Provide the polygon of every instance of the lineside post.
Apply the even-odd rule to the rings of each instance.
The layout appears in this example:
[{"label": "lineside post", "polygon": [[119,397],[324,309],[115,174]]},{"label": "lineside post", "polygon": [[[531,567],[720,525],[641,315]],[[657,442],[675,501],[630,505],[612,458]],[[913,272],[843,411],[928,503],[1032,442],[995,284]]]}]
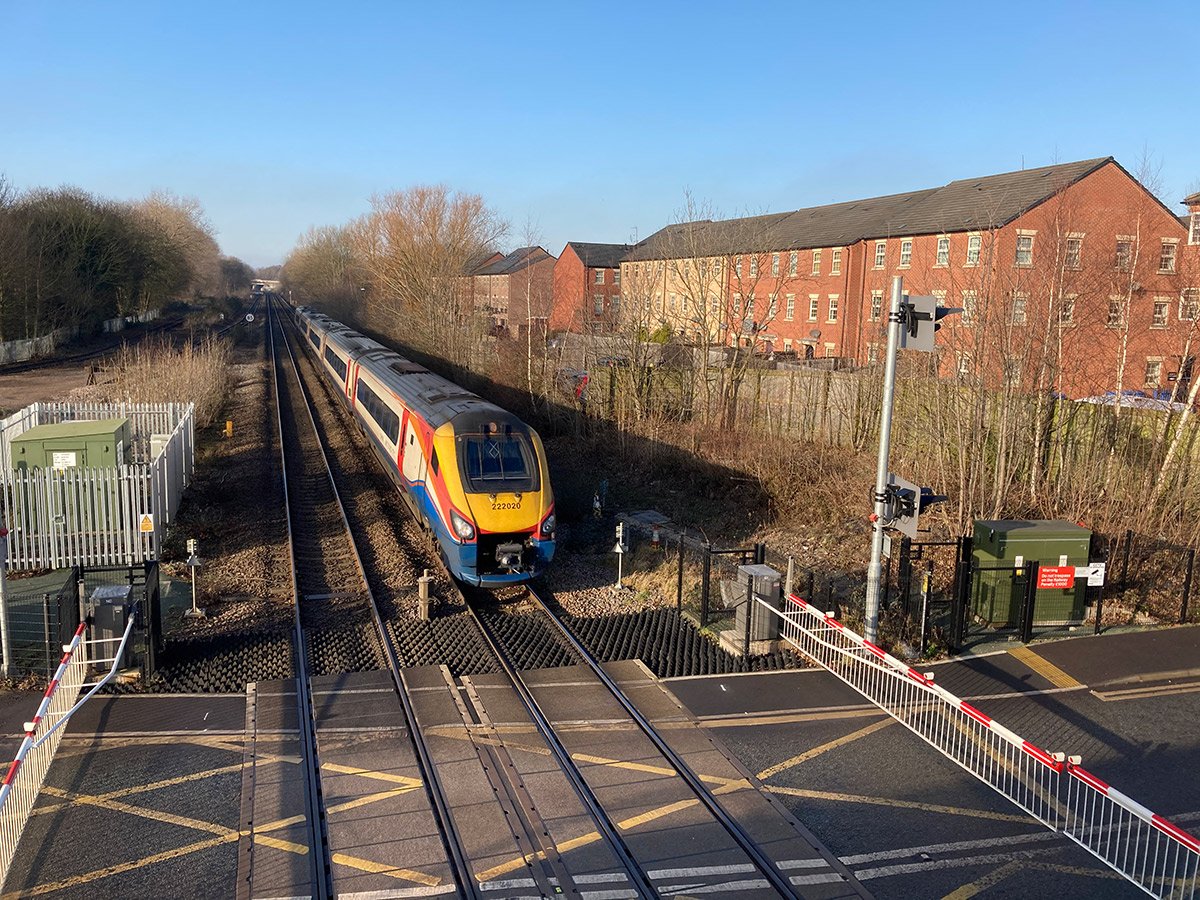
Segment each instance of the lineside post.
[{"label": "lineside post", "polygon": [[864,635],[867,641],[877,642],[880,599],[884,530],[887,513],[887,494],[889,467],[890,435],[894,397],[895,377],[900,337],[903,278],[897,275],[893,280],[891,302],[888,317],[888,335],[883,394],[881,403],[879,448],[873,500],[873,531],[871,557],[867,580]]}]

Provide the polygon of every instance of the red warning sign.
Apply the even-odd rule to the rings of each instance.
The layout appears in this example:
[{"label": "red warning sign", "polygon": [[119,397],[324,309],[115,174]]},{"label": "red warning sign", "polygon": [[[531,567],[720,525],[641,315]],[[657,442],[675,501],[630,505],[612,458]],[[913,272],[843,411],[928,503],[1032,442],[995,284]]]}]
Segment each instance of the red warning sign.
[{"label": "red warning sign", "polygon": [[1074,587],[1076,572],[1075,566],[1042,566],[1038,568],[1037,589],[1070,589]]}]

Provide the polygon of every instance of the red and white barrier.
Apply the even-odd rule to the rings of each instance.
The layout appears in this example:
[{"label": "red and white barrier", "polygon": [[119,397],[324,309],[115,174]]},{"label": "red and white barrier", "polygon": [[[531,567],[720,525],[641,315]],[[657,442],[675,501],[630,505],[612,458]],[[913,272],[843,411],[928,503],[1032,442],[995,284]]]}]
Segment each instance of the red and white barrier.
[{"label": "red and white barrier", "polygon": [[57,726],[70,712],[82,686],[87,666],[87,648],[83,640],[87,623],[81,623],[69,644],[64,645],[62,658],[54,676],[47,688],[32,720],[25,723],[25,735],[16,756],[8,768],[0,788],[0,885],[6,877],[22,833],[52,760],[62,732]]},{"label": "red and white barrier", "polygon": [[1046,752],[935,683],[933,675],[920,673],[793,594],[783,612],[760,600],[761,607],[780,618],[783,638],[973,775],[1055,831],[1061,831],[1150,895],[1193,900],[1200,895],[1200,840],[1116,790],[1081,767],[1078,758]]}]

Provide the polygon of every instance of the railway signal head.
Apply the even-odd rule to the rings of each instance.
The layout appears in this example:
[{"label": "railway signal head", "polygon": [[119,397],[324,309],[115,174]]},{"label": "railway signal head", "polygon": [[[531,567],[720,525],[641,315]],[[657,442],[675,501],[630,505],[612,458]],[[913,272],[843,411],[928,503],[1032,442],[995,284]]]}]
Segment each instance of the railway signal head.
[{"label": "railway signal head", "polygon": [[911,539],[916,540],[921,515],[929,507],[936,503],[947,500],[947,497],[934,494],[931,488],[917,485],[893,474],[889,474],[888,495],[888,524]]},{"label": "railway signal head", "polygon": [[926,352],[933,352],[935,345],[935,334],[942,326],[942,320],[947,316],[963,312],[961,308],[938,306],[936,296],[908,296],[901,305],[902,314],[901,349],[910,349]]}]

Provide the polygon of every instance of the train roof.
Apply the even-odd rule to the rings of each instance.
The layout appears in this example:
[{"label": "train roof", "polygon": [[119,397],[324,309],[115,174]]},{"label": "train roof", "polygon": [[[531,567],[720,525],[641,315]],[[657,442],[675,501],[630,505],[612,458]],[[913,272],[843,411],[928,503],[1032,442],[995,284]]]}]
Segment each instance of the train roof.
[{"label": "train roof", "polygon": [[466,413],[508,422],[519,421],[514,415],[431,371],[420,364],[406,358],[344,325],[328,320],[327,338],[357,362],[385,387],[397,395],[408,407],[419,415],[434,429]]}]

